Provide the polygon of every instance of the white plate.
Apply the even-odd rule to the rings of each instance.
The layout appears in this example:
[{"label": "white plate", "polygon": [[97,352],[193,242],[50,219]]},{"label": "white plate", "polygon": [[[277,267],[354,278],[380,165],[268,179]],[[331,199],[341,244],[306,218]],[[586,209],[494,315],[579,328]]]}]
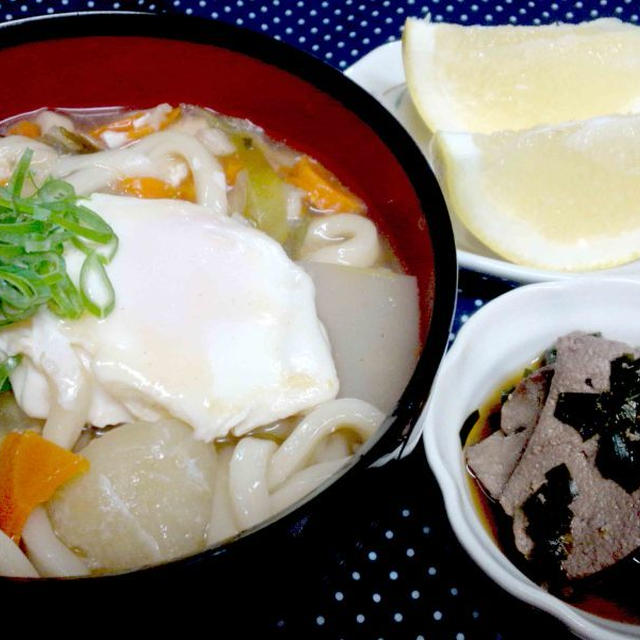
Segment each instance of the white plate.
[{"label": "white plate", "polygon": [[469,554],[490,577],[513,595],[554,615],[581,637],[608,640],[640,637],[640,627],[606,620],[575,608],[544,591],[518,570],[503,554],[482,524],[470,493],[459,434],[465,419],[491,396],[494,389],[537,357],[560,336],[575,330],[591,332],[601,331],[604,337],[621,340],[635,346],[640,344],[640,323],[636,320],[640,304],[640,281],[630,279],[584,278],[535,284],[518,288],[495,299],[474,314],[462,328],[440,367],[424,415],[424,444],[428,460],[443,493],[447,514],[456,535]]},{"label": "white plate", "polygon": [[[406,90],[402,59],[401,42],[395,41],[383,45],[370,52],[345,71],[346,75],[372,95],[388,109],[412,136],[429,161],[431,133],[417,113]],[[564,273],[532,268],[511,263],[499,257],[475,238],[452,216],[459,265],[478,272],[485,273],[523,283],[553,280],[570,279],[587,275],[617,275],[640,278],[640,261],[635,261],[620,267],[587,273]]]}]

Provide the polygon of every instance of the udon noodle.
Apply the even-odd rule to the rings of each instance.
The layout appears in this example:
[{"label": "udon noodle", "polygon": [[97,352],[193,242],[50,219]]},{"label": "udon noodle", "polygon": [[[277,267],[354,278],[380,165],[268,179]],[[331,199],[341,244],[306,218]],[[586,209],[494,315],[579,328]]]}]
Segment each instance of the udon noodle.
[{"label": "udon noodle", "polygon": [[[233,233],[272,256],[271,237],[280,243],[288,255],[272,258],[298,282],[312,279],[317,298],[305,312],[304,340],[284,331],[297,350],[292,359],[310,358],[331,343],[326,362],[314,363],[317,380],[296,379],[291,390],[244,412],[224,414],[212,427],[152,389],[147,396],[118,380],[105,383],[92,350],[57,337],[60,321],[43,308],[34,318],[0,329],[0,346],[7,356],[23,357],[10,376],[13,391],[0,395],[0,438],[9,432],[35,430],[46,439],[89,460],[89,470],[76,475],[30,513],[17,541],[0,530],[0,576],[79,576],[136,568],[199,552],[256,525],[307,495],[347,464],[378,427],[397,400],[413,369],[418,347],[416,283],[404,275],[361,200],[314,160],[270,139],[253,124],[197,107],[162,105],[139,113],[113,109],[57,112],[42,110],[10,119],[0,128],[0,184],[7,183],[27,148],[33,151],[25,191],[33,191],[49,177],[65,180],[101,216],[126,206],[122,226],[154,214],[142,201],[153,201],[161,221],[181,216],[218,220],[221,233]],[[65,322],[60,335],[86,330],[87,344],[98,343],[106,325],[91,319]],[[120,246],[113,263],[116,301],[120,300],[116,264],[129,250],[114,217],[108,219],[120,236]],[[136,273],[132,277],[154,278],[155,263]],[[153,351],[153,327],[139,340]],[[195,380],[200,365],[191,361]]]}]

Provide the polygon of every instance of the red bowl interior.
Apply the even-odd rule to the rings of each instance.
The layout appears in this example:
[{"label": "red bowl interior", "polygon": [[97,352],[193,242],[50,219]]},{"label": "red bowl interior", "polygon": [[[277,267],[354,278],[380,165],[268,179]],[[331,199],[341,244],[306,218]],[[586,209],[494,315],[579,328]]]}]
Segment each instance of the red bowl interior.
[{"label": "red bowl interior", "polygon": [[271,136],[313,156],[332,171],[368,204],[370,214],[386,236],[408,272],[417,276],[420,284],[423,338],[430,323],[434,293],[432,245],[420,202],[400,163],[371,128],[338,100],[293,74],[244,54],[221,47],[153,37],[101,36],[49,40],[19,45],[0,50],[0,68],[11,81],[11,91],[5,91],[0,106],[0,119],[42,107],[56,108],[110,106],[149,107],[162,102],[195,104],[212,108],[222,113],[247,118],[264,128]]}]

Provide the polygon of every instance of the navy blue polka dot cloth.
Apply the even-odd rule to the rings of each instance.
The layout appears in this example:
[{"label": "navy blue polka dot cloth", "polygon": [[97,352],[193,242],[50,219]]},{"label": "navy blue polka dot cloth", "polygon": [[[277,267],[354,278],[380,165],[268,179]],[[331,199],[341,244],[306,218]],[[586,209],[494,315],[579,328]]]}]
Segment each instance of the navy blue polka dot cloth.
[{"label": "navy blue polka dot cloth", "polygon": [[[567,635],[562,626],[544,614],[512,598],[495,585],[471,562],[456,540],[447,521],[439,492],[419,446],[410,457],[390,470],[382,470],[365,519],[342,536],[328,542],[325,574],[309,578],[319,585],[305,607],[289,610],[284,602],[263,629],[267,636],[302,638],[411,638],[417,640],[440,637],[462,640],[474,638],[523,638],[523,628],[556,637]],[[219,20],[261,32],[298,47],[342,70],[376,47],[400,37],[406,17],[430,15],[432,20],[470,24],[547,24],[555,21],[574,22],[609,16],[637,24],[640,17],[639,0],[527,0],[429,0],[227,0],[0,0],[0,22],[41,15],[79,11],[118,10],[185,14]],[[516,284],[463,270],[460,275],[458,304],[451,339],[467,319],[487,301],[513,288]]]}]

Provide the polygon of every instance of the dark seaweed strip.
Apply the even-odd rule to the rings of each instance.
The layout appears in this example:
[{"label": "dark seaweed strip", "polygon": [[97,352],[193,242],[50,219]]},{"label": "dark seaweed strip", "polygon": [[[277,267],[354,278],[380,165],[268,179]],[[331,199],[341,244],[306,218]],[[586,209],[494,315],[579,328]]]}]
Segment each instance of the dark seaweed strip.
[{"label": "dark seaweed strip", "polygon": [[603,414],[601,394],[593,393],[565,392],[559,394],[554,412],[554,417],[562,422],[571,426],[579,432],[584,442],[601,431],[603,426],[602,421],[607,419]]},{"label": "dark seaweed strip", "polygon": [[640,359],[634,360],[632,355],[626,354],[616,359],[611,362],[610,385],[610,391],[614,394],[626,397],[638,397],[640,390]]},{"label": "dark seaweed strip", "polygon": [[640,485],[640,359],[635,360],[631,355],[625,354],[611,362],[610,391],[599,393],[574,393],[568,392],[560,394],[553,414],[557,419],[576,429],[584,441],[598,434],[598,448],[595,463],[602,476],[617,483],[629,493],[636,491]]},{"label": "dark seaweed strip", "polygon": [[563,575],[561,566],[571,550],[570,526],[573,515],[570,506],[577,492],[566,464],[561,464],[548,471],[545,475],[545,483],[523,503],[522,509],[528,521],[526,531],[534,544],[531,560],[548,580],[556,583]]},{"label": "dark seaweed strip", "polygon": [[631,440],[627,434],[611,431],[600,435],[598,451],[596,455],[595,463],[603,477],[613,480],[629,493],[636,491],[640,486],[640,480],[638,471],[640,467],[640,442]]}]

